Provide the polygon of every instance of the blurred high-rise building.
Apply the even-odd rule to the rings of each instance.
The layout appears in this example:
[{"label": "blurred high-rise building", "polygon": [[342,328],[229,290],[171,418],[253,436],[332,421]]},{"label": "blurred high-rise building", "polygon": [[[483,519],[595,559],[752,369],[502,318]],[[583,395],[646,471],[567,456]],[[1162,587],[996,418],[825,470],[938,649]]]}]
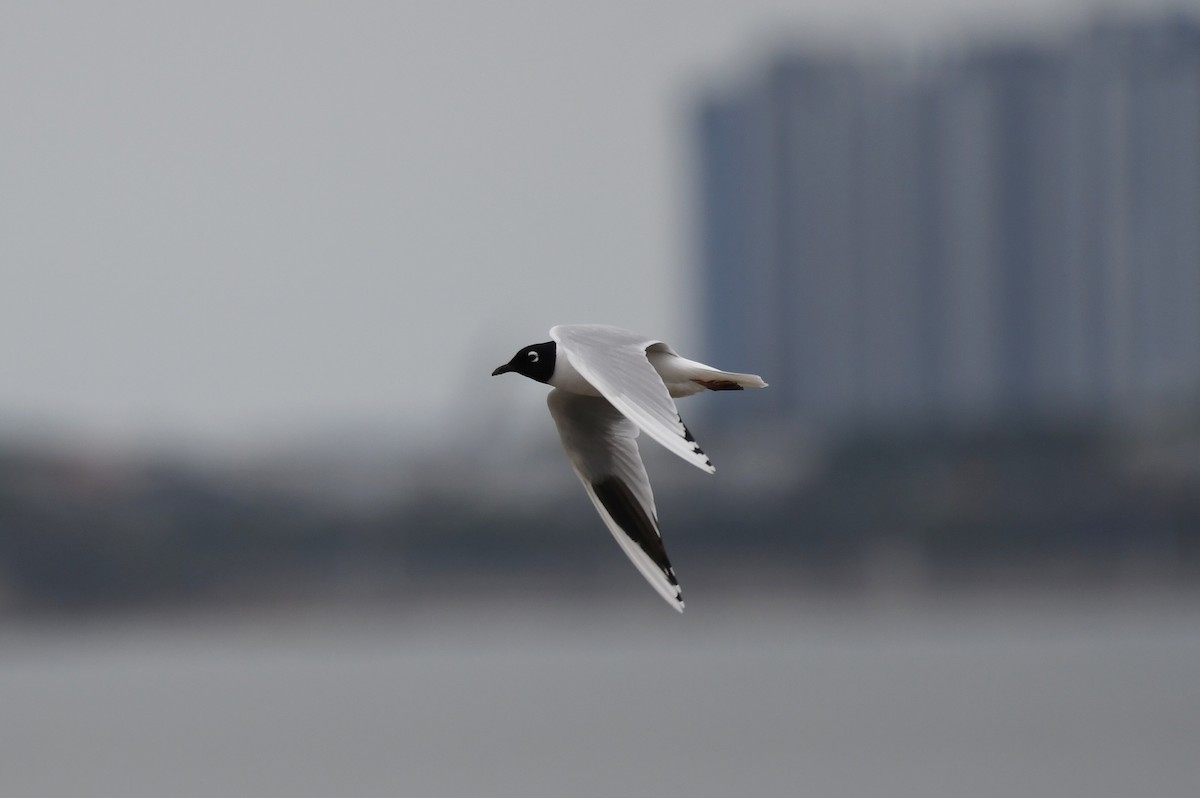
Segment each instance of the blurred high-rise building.
[{"label": "blurred high-rise building", "polygon": [[715,362],[744,364],[771,381],[770,413],[842,425],[936,419],[987,419],[1018,415],[1111,415],[1160,403],[1200,397],[1200,24],[1179,16],[1147,22],[1108,20],[1064,41],[997,44],[969,48],[934,65],[917,66],[825,55],[793,54],[780,58],[750,84],[706,98],[700,113],[702,258],[709,354]]}]

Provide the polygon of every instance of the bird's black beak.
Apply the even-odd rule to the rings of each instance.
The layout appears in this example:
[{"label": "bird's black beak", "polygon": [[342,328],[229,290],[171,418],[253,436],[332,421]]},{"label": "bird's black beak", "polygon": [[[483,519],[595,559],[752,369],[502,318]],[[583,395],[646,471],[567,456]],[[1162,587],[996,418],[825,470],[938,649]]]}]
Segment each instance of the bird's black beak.
[{"label": "bird's black beak", "polygon": [[510,364],[505,364],[498,367],[492,372],[492,376],[496,376],[502,374],[510,372],[513,370]]}]

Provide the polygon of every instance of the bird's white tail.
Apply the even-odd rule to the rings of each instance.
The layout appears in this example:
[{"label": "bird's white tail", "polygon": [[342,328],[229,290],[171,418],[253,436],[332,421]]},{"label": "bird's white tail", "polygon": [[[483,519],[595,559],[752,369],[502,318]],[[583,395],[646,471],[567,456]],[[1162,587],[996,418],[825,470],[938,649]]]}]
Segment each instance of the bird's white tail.
[{"label": "bird's white tail", "polygon": [[741,390],[745,388],[762,388],[768,385],[757,375],[722,371],[706,364],[680,357],[663,344],[659,344],[647,350],[647,357],[667,387],[671,396],[676,398],[693,394],[705,390]]},{"label": "bird's white tail", "polygon": [[692,377],[693,381],[707,389],[716,391],[725,390],[741,390],[747,388],[764,388],[768,385],[759,375],[721,371],[716,369],[704,368],[697,371]]}]

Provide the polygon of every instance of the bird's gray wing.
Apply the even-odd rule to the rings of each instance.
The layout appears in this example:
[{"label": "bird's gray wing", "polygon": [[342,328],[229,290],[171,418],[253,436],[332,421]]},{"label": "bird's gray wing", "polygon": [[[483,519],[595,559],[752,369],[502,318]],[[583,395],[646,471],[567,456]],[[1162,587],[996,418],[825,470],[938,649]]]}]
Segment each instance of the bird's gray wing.
[{"label": "bird's gray wing", "polygon": [[673,453],[701,469],[711,473],[716,470],[683,423],[665,384],[645,355],[650,346],[670,352],[670,348],[663,343],[614,327],[602,325],[559,325],[550,330],[551,338],[558,344],[558,353],[567,357],[572,366],[610,402],[644,432]]},{"label": "bird's gray wing", "polygon": [[684,607],[679,586],[659,532],[651,486],[636,444],[638,428],[603,397],[584,396],[556,389],[549,393],[547,403],[570,462],[602,519],[627,556],[661,596],[680,612]]}]

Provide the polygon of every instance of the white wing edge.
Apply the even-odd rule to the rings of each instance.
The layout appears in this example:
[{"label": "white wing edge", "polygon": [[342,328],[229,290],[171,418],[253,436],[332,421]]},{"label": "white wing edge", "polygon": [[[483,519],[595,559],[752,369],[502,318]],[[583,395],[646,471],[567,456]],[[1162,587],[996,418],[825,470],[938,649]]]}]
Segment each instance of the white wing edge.
[{"label": "white wing edge", "polygon": [[583,485],[590,499],[604,522],[623,551],[643,576],[667,603],[679,612],[683,612],[685,606],[681,596],[681,590],[678,585],[672,583],[663,572],[641,548],[614,520],[596,494],[589,481],[576,469],[574,470]]}]

